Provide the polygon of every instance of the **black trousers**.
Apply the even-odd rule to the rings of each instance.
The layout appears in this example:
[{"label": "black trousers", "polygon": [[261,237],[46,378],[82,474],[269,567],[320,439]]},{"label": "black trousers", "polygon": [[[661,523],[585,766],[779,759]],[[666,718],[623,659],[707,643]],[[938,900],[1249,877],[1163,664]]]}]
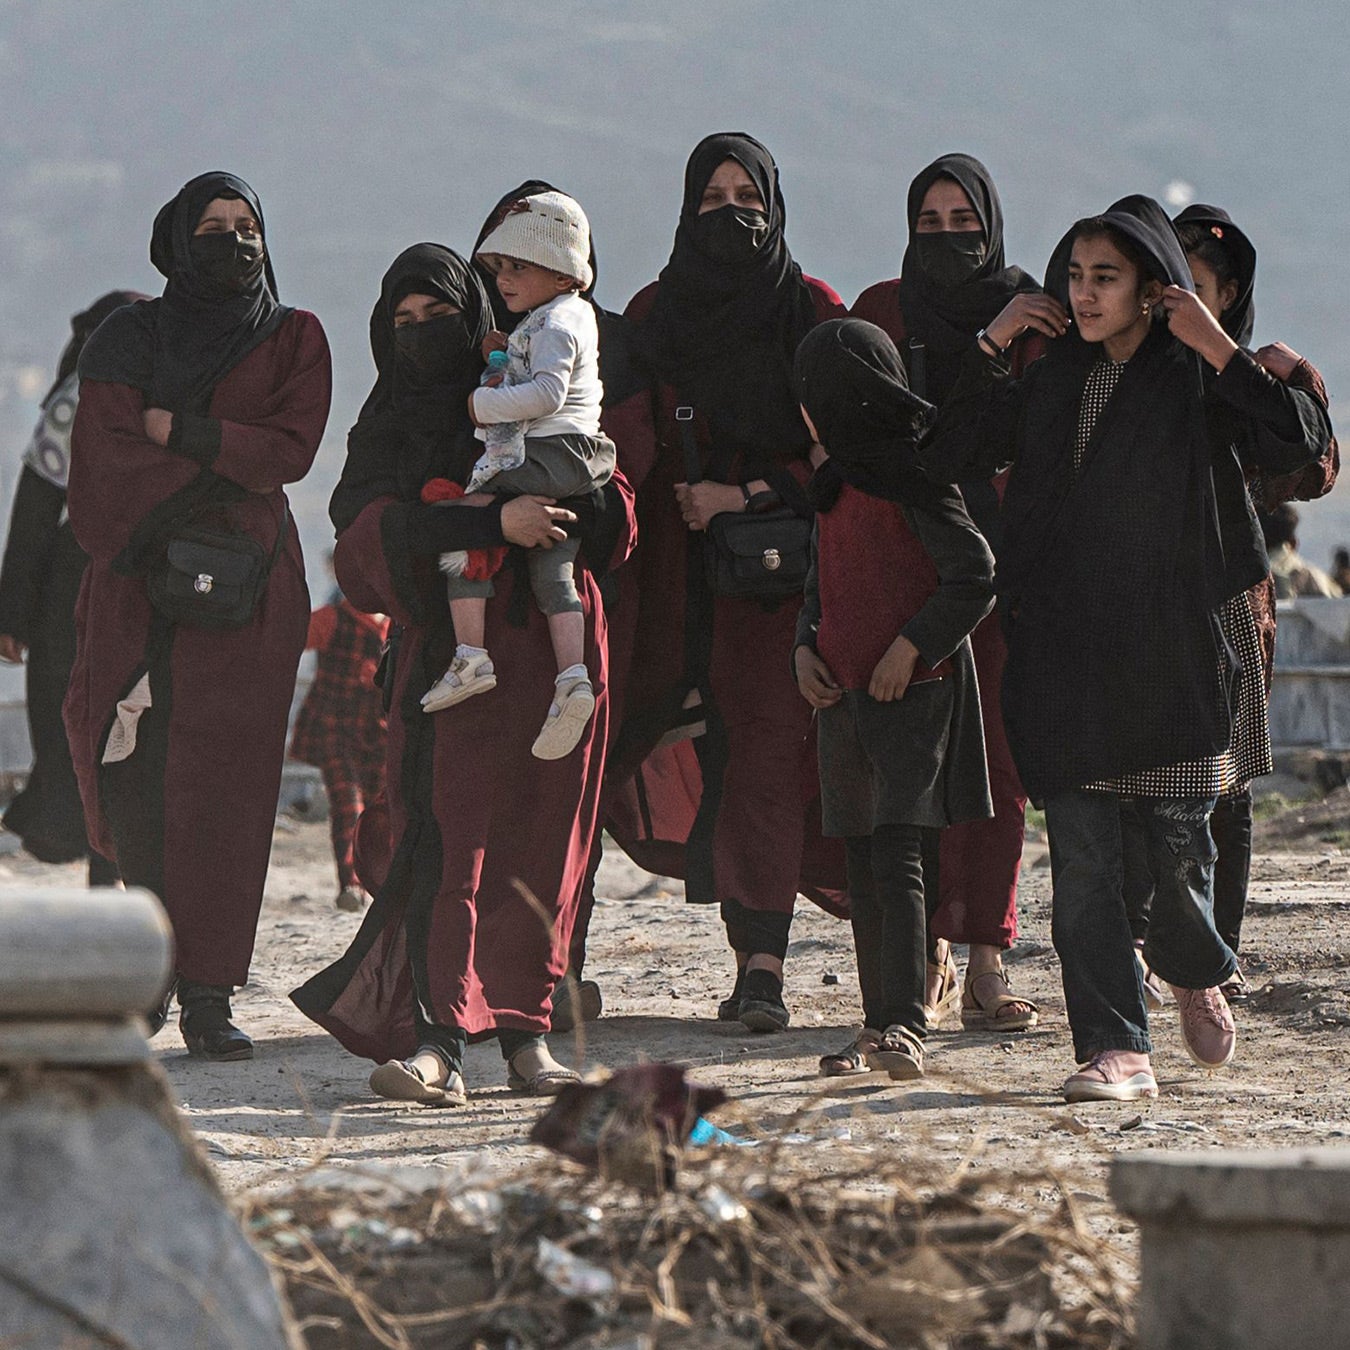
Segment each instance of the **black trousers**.
[{"label": "black trousers", "polygon": [[879,826],[871,836],[845,839],[852,922],[865,1025],[880,1030],[897,1023],[921,1039],[927,1034],[923,1008],[927,955],[925,893],[924,834],[937,832],[910,825]]}]

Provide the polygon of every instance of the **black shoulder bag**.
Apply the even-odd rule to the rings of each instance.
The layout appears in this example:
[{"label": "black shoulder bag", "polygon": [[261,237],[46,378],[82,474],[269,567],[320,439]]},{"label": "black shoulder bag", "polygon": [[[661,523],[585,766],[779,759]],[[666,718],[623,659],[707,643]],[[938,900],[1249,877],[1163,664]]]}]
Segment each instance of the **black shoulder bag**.
[{"label": "black shoulder bag", "polygon": [[[773,602],[801,594],[810,562],[811,521],[786,504],[764,510],[754,510],[756,498],[751,498],[746,511],[719,513],[710,519],[703,541],[706,581],[714,595]],[[694,408],[684,404],[674,409],[681,435],[687,480],[691,485],[703,479],[701,460],[693,428]]]},{"label": "black shoulder bag", "polygon": [[284,507],[275,542],[270,554],[255,539],[245,534],[196,527],[188,523],[174,527],[168,535],[164,555],[147,573],[147,590],[151,604],[161,615],[175,623],[211,630],[239,629],[250,622],[289,533],[290,514],[288,502]]}]

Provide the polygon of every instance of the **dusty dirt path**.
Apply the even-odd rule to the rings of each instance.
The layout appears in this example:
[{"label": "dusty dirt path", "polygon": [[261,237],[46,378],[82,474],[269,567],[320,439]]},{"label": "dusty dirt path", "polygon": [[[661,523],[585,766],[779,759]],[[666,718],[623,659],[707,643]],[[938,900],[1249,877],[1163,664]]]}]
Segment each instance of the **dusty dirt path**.
[{"label": "dusty dirt path", "polygon": [[[1350,855],[1317,840],[1331,835],[1315,821],[1300,833],[1291,816],[1266,831],[1289,850],[1257,856],[1244,959],[1255,997],[1238,1012],[1241,1036],[1237,1062],[1221,1075],[1199,1072],[1185,1058],[1172,1012],[1154,1019],[1161,1097],[1153,1105],[1064,1106],[1056,1089],[1072,1066],[1057,967],[1049,942],[1049,871],[1042,865],[1026,869],[1021,911],[1023,935],[1010,963],[1016,986],[1041,1004],[1041,1026],[1032,1033],[999,1037],[947,1029],[932,1038],[927,1079],[909,1088],[868,1077],[827,1085],[815,1075],[817,1058],[847,1041],[859,1008],[848,929],[806,903],[801,906],[788,965],[793,1026],[781,1036],[759,1036],[711,1020],[730,976],[716,914],[683,904],[679,882],[651,878],[612,850],[601,871],[589,973],[605,991],[606,1013],[579,1038],[558,1037],[558,1054],[573,1063],[614,1068],[643,1059],[679,1061],[734,1098],[724,1118],[765,1133],[792,1129],[825,1171],[837,1140],[892,1150],[924,1149],[928,1156],[1000,1168],[1043,1162],[1081,1176],[1084,1201],[1104,1203],[1104,1161],[1118,1149],[1290,1145],[1350,1140],[1346,919],[1350,906]],[[237,1000],[238,1016],[258,1040],[258,1058],[243,1065],[206,1065],[187,1059],[172,1024],[153,1045],[227,1189],[238,1190],[307,1166],[325,1152],[333,1165],[454,1165],[471,1171],[505,1165],[535,1154],[524,1138],[540,1104],[507,1093],[499,1052],[491,1045],[472,1049],[467,1068],[471,1105],[453,1112],[403,1108],[371,1098],[365,1082],[369,1066],[353,1059],[299,1015],[285,997],[294,983],[344,949],[358,921],[333,909],[326,827],[279,820],[253,979]]]},{"label": "dusty dirt path", "polygon": [[[910,1088],[869,1077],[826,1084],[815,1075],[818,1055],[846,1043],[859,1010],[848,928],[802,903],[788,965],[793,1026],[781,1036],[758,1036],[711,1020],[730,977],[715,913],[682,904],[679,883],[649,877],[612,851],[602,867],[589,973],[603,986],[607,1011],[581,1038],[556,1037],[555,1050],[571,1063],[614,1068],[646,1058],[692,1065],[695,1078],[723,1087],[734,1100],[718,1119],[745,1132],[793,1132],[804,1163],[828,1173],[841,1144],[989,1169],[1053,1167],[1071,1178],[1098,1231],[1128,1233],[1106,1200],[1105,1166],[1112,1153],[1139,1148],[1199,1149],[1336,1143],[1350,1139],[1346,917],[1350,907],[1350,855],[1327,843],[1343,802],[1306,826],[1267,829],[1283,850],[1258,856],[1244,962],[1256,995],[1239,1013],[1240,1041],[1236,1064],[1217,1076],[1195,1071],[1181,1050],[1174,1013],[1155,1018],[1161,1098],[1154,1104],[1065,1107],[1057,1089],[1072,1065],[1057,968],[1049,942],[1049,868],[1031,865],[1024,875],[1021,940],[1010,961],[1016,987],[1039,1002],[1043,1019],[1034,1033],[998,1037],[945,1029],[930,1041],[929,1077]],[[524,1138],[541,1104],[509,1094],[495,1046],[473,1047],[466,1067],[472,1103],[456,1112],[407,1108],[373,1099],[365,1083],[370,1066],[352,1058],[296,1012],[285,996],[295,983],[344,949],[359,920],[334,909],[326,826],[279,819],[252,982],[235,1000],[239,1019],[258,1040],[252,1063],[215,1066],[188,1060],[172,1023],[154,1040],[154,1050],[228,1192],[287,1181],[320,1159],[340,1169],[384,1165],[494,1172],[538,1156]],[[79,884],[76,868],[44,868],[17,855],[0,860],[0,889],[19,884]]]}]

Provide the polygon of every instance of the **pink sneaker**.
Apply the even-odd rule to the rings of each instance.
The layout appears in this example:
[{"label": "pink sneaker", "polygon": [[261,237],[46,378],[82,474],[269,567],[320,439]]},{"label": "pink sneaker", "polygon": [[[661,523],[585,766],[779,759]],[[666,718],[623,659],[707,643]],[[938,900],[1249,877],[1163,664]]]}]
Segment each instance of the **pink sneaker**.
[{"label": "pink sneaker", "polygon": [[1130,1101],[1158,1096],[1158,1090],[1148,1056],[1142,1053],[1120,1050],[1106,1050],[1099,1053],[1064,1082],[1063,1091],[1065,1101],[1071,1103],[1093,1101]]},{"label": "pink sneaker", "polygon": [[1223,993],[1217,987],[1198,990],[1187,989],[1172,985],[1172,991],[1179,1010],[1183,1042],[1191,1059],[1200,1067],[1216,1069],[1227,1065],[1234,1057],[1236,1041],[1235,1024]]}]

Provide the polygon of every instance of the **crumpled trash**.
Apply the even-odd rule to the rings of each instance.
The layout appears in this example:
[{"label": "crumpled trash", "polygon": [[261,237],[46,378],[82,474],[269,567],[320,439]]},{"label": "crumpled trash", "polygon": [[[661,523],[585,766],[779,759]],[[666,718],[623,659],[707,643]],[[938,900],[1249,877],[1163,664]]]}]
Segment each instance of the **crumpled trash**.
[{"label": "crumpled trash", "polygon": [[673,1183],[678,1157],[701,1116],[728,1099],[721,1089],[686,1083],[684,1067],[653,1062],[619,1070],[603,1083],[566,1084],[531,1130],[530,1139],[605,1175],[644,1188],[656,1188]]},{"label": "crumpled trash", "polygon": [[563,1297],[592,1301],[608,1299],[615,1293],[615,1282],[610,1272],[573,1254],[563,1247],[543,1237],[539,1237],[535,1264],[543,1278]]},{"label": "crumpled trash", "polygon": [[687,1142],[693,1146],[722,1145],[743,1145],[747,1142],[714,1125],[701,1115],[694,1123]]}]

